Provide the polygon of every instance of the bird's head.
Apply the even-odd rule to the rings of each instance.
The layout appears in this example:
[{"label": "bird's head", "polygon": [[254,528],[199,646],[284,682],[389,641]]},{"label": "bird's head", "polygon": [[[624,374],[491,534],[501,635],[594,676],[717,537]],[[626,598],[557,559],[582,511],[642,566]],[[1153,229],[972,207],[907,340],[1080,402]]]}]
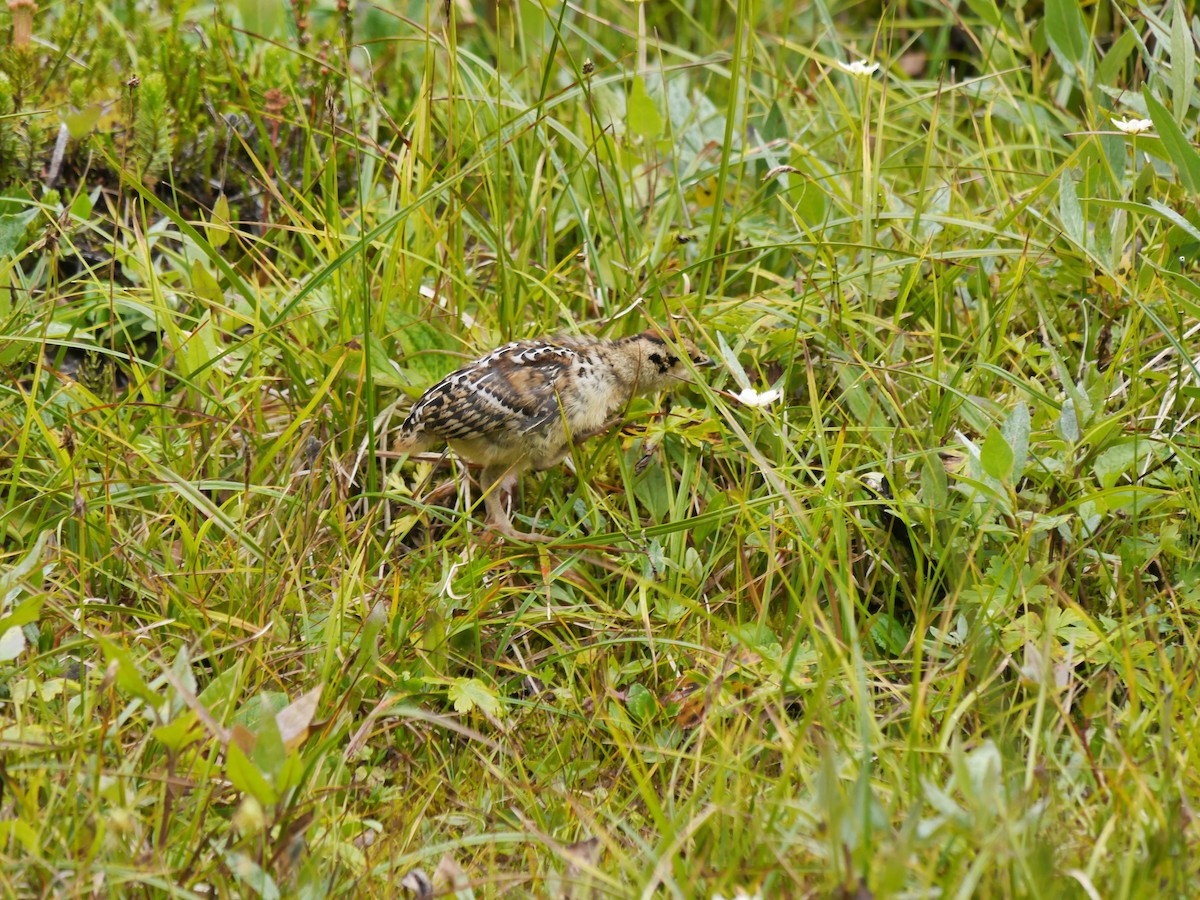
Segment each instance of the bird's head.
[{"label": "bird's head", "polygon": [[638,393],[647,393],[672,388],[684,381],[691,380],[693,369],[710,367],[715,364],[687,337],[667,338],[653,331],[647,331],[625,340],[631,353],[631,362],[636,379]]}]

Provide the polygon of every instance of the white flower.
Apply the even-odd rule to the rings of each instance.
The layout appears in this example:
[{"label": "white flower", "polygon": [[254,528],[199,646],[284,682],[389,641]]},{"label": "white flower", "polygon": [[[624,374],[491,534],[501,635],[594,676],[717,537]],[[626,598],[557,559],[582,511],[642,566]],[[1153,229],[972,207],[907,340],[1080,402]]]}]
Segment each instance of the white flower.
[{"label": "white flower", "polygon": [[863,60],[859,60],[849,63],[845,63],[838,61],[837,64],[842,70],[850,74],[861,77],[869,76],[879,70],[880,66],[879,62],[873,63],[868,63]]},{"label": "white flower", "polygon": [[1120,131],[1127,134],[1140,134],[1149,130],[1153,127],[1153,122],[1149,119],[1123,119],[1113,119],[1112,125]]},{"label": "white flower", "polygon": [[747,387],[734,396],[741,404],[752,407],[766,407],[776,402],[782,397],[782,393],[779,389],[773,388],[760,392]]}]

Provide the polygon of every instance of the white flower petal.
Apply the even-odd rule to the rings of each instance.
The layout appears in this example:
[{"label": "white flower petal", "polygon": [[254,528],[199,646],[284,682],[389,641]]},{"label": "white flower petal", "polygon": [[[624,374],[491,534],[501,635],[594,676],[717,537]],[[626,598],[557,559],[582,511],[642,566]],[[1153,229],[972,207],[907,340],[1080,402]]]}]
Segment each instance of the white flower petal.
[{"label": "white flower petal", "polygon": [[850,74],[858,76],[869,76],[879,70],[880,66],[879,62],[873,63],[869,63],[864,60],[857,60],[850,63],[845,63],[838,61],[837,64],[842,70]]},{"label": "white flower petal", "polygon": [[1113,119],[1112,123],[1117,130],[1129,134],[1140,134],[1149,130],[1154,126],[1152,120],[1136,118],[1135,119],[1123,118],[1121,119]]},{"label": "white flower petal", "polygon": [[772,388],[762,392],[758,392],[751,388],[745,388],[737,394],[736,398],[741,404],[752,407],[766,407],[778,401],[782,396],[780,389]]}]

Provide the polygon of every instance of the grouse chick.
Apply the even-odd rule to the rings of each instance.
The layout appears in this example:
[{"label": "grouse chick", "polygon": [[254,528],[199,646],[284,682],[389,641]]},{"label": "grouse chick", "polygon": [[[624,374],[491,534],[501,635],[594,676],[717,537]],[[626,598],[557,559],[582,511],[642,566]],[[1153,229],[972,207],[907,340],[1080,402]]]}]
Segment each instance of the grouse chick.
[{"label": "grouse chick", "polygon": [[616,340],[569,336],[517,341],[503,346],[460,369],[428,389],[415,404],[401,427],[397,450],[412,454],[447,443],[462,459],[483,466],[481,481],[489,525],[510,538],[539,539],[513,529],[501,497],[526,469],[543,470],[560,463],[572,446],[611,428],[633,396],[671,388],[686,381],[690,368],[713,365],[690,340],[668,341],[652,331]]}]

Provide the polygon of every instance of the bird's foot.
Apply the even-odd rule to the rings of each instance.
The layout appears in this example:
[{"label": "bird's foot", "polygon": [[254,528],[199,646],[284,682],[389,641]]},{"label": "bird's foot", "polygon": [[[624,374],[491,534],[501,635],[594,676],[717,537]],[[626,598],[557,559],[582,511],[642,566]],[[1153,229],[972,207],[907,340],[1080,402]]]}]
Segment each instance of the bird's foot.
[{"label": "bird's foot", "polygon": [[485,534],[489,541],[497,537],[502,537],[508,540],[539,543],[549,542],[553,539],[545,535],[529,532],[525,532],[515,529],[506,517],[504,521],[488,521]]}]

